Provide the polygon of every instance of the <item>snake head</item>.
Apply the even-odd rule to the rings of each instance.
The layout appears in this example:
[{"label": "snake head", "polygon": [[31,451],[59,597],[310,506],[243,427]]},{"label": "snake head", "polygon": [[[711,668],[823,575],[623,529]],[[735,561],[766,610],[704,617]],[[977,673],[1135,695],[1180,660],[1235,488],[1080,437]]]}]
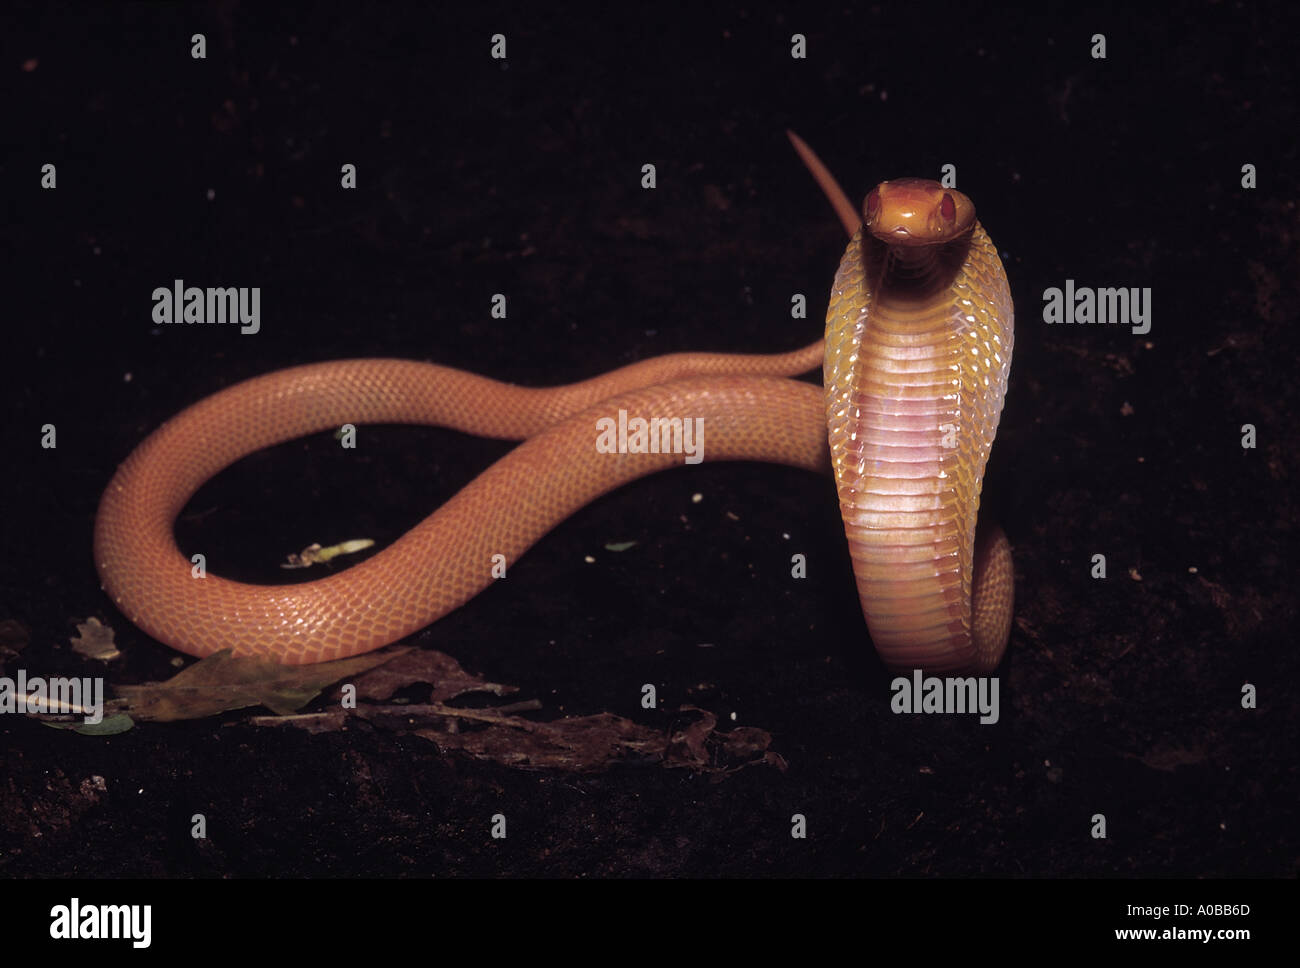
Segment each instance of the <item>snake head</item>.
[{"label": "snake head", "polygon": [[969,198],[955,189],[946,188],[937,181],[915,178],[902,178],[881,183],[868,194],[863,205],[863,223],[866,231],[890,245],[916,246],[947,242],[969,232],[975,224],[975,209]]}]

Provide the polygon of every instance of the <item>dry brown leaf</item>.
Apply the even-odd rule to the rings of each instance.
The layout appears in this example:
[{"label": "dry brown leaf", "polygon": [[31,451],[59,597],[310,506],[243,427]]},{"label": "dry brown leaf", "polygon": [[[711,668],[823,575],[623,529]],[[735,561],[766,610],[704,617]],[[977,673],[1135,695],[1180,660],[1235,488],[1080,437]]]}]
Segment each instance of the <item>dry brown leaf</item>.
[{"label": "dry brown leaf", "polygon": [[[488,711],[443,707],[456,728],[441,730],[429,727],[414,730],[415,734],[430,740],[445,749],[458,749],[480,758],[523,769],[552,769],[582,773],[603,771],[618,763],[657,762],[667,768],[684,768],[707,773],[729,773],[747,766],[762,764],[785,770],[785,762],[778,754],[765,752],[771,735],[750,726],[727,734],[715,732],[716,715],[689,705],[679,712],[699,714],[700,718],[672,736],[609,713],[539,723],[517,717],[493,715]],[[465,730],[455,723],[461,718],[487,722],[486,728]]]},{"label": "dry brown leaf", "polygon": [[467,674],[454,659],[434,650],[413,650],[353,680],[358,699],[384,700],[414,683],[434,683],[432,702],[419,704],[360,703],[354,710],[337,707],[300,715],[252,718],[253,725],[300,728],[316,734],[344,729],[355,716],[381,729],[421,736],[445,750],[459,750],[475,757],[519,769],[587,773],[603,771],[618,763],[649,763],[722,775],[756,764],[786,770],[786,762],[770,750],[771,734],[754,727],[740,727],[719,733],[715,714],[689,705],[678,711],[691,722],[669,733],[609,713],[539,722],[516,714],[542,708],[536,699],[484,709],[447,706],[444,701],[467,692],[515,693],[518,687],[490,683]]},{"label": "dry brown leaf", "polygon": [[[564,719],[540,723],[516,717],[494,717],[485,728],[468,730],[415,729],[415,734],[432,741],[443,749],[459,749],[475,757],[523,769],[556,769],[568,772],[585,773],[606,770],[616,762],[657,761],[665,754],[665,740],[663,734],[608,713]],[[448,714],[462,714],[467,711],[448,707]]]},{"label": "dry brown leaf", "polygon": [[96,660],[109,661],[120,657],[120,653],[116,647],[114,633],[111,627],[105,626],[96,618],[92,616],[86,622],[77,624],[78,635],[70,640],[74,650],[79,654]]},{"label": "dry brown leaf", "polygon": [[477,692],[489,692],[501,696],[518,692],[517,687],[489,682],[467,673],[454,658],[436,650],[412,650],[407,653],[358,677],[355,683],[358,698],[377,700],[388,700],[399,690],[418,683],[426,683],[434,686],[430,699],[435,702],[444,702],[466,693]]},{"label": "dry brown leaf", "polygon": [[388,651],[314,665],[286,666],[260,659],[234,656],[230,650],[222,650],[185,669],[165,682],[116,687],[122,706],[137,721],[170,721],[205,717],[236,709],[262,705],[281,715],[295,712],[316,697],[325,686],[388,661],[401,654]]}]

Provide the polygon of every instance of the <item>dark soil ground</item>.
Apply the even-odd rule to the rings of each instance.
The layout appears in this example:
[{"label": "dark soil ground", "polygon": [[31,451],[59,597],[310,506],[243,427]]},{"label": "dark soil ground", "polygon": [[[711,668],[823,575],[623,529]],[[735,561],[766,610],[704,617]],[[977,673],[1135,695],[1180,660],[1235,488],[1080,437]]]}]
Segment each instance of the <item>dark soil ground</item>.
[{"label": "dark soil ground", "polygon": [[[952,166],[1003,253],[1019,316],[1011,387],[983,498],[1015,545],[1017,608],[996,726],[957,716],[898,716],[860,614],[830,478],[762,464],[702,465],[647,478],[593,504],[553,531],[488,592],[411,640],[543,703],[534,720],[609,712],[667,734],[690,705],[768,734],[781,762],[720,773],[628,761],[594,774],[516,769],[362,721],[320,734],[250,724],[248,711],[94,738],[56,731],[22,716],[0,716],[0,874],[20,876],[1294,875],[1300,867],[1296,777],[1297,269],[1295,24],[1271,5],[1199,3],[1177,15],[1081,13],[1057,20],[971,8],[941,16],[894,4],[829,15],[639,11],[629,23],[478,4],[475,13],[346,7],[303,14],[221,2],[202,6],[43,7],[12,14],[4,37],[7,314],[0,619],[11,620],[4,675],[104,675],[111,686],[171,677],[177,654],[138,631],[101,592],[91,557],[92,518],[112,470],[148,432],[186,405],[244,378],[304,362],[368,355],[426,359],[529,385],[561,384],[674,350],[785,351],[817,337],[843,233],[784,138],[789,126],[811,141],[856,200],[877,180]],[[177,531],[223,575],[282,581],[276,562],[313,540],[397,537],[512,446],[436,429],[377,427],[346,453],[326,434],[250,457],[199,491]],[[171,282],[262,287],[263,331],[152,325],[150,292]],[[1045,325],[1043,293],[1066,283],[1151,288],[1152,330]],[[123,657],[107,665],[75,654],[68,639],[89,615],[111,625]],[[357,164],[359,189],[339,190],[341,164]],[[808,295],[809,319],[790,319],[791,294]],[[487,313],[495,292],[510,296],[506,321]],[[507,35],[506,63],[487,56],[495,32]],[[640,708],[642,683],[657,685],[659,708]],[[194,32],[208,36],[207,60],[189,57]],[[39,189],[43,164],[57,165],[57,190]],[[807,59],[790,58],[791,34],[807,35]],[[791,554],[807,555],[808,578],[791,579]],[[509,817],[505,842],[488,835],[495,813]],[[657,165],[658,188],[641,190],[642,164]],[[809,837],[791,839],[791,815],[806,815]],[[189,836],[194,813],[208,817],[208,839]],[[1090,58],[1093,33],[1106,34],[1107,58]],[[57,427],[57,449],[39,447],[44,424]]]}]

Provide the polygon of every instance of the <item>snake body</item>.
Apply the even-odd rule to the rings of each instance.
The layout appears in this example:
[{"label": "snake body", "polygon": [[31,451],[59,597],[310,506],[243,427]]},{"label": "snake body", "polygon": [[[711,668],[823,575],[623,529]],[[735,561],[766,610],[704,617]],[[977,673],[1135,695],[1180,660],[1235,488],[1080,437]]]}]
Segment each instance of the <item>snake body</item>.
[{"label": "snake body", "polygon": [[[512,562],[552,527],[584,504],[630,480],[682,463],[680,454],[608,454],[596,449],[596,421],[625,412],[646,417],[704,419],[708,460],[767,460],[814,470],[833,468],[863,606],[876,647],[890,668],[990,670],[1006,648],[1012,605],[1011,552],[1001,531],[974,532],[982,476],[1000,413],[1011,352],[1011,304],[1000,260],[963,195],[928,182],[883,182],[868,198],[865,227],[853,236],[836,276],[824,341],[781,355],[676,354],[654,358],[575,385],[545,389],[522,388],[433,364],[383,359],[344,360],[289,368],[236,384],[185,409],[145,439],[119,468],[102,497],[95,524],[94,557],[105,590],[129,619],[157,640],[197,657],[223,649],[295,665],[365,653],[414,632],[467,601],[492,582],[494,555]],[[202,483],[247,453],[312,432],[368,422],[435,424],[490,437],[525,441],[400,539],[372,558],[322,580],[289,586],[257,586],[196,573],[171,533],[175,517]],[[824,353],[824,389],[782,378],[811,370]],[[960,202],[959,224],[945,218],[948,198]],[[911,236],[895,235],[891,219],[906,221]],[[931,209],[938,213],[935,231],[921,226]]]},{"label": "snake body", "polygon": [[837,488],[864,615],[881,659],[892,668],[920,667],[933,672],[992,670],[1000,660],[1008,640],[1013,603],[1013,573],[1009,542],[996,524],[976,533],[982,479],[1003,406],[1013,343],[1013,309],[1005,273],[996,250],[965,196],[934,181],[902,179],[881,184],[866,197],[863,226],[848,245],[836,276],[827,317],[824,381],[827,427]]}]

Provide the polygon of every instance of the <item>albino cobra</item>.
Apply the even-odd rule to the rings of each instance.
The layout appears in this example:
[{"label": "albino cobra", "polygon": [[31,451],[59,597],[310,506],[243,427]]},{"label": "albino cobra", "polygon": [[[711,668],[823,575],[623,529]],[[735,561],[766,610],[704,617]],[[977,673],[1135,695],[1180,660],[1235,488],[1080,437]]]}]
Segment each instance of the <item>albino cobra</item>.
[{"label": "albino cobra", "polygon": [[[131,621],[157,640],[197,657],[223,649],[295,665],[365,653],[411,634],[464,603],[490,584],[494,554],[511,563],[558,522],[599,496],[630,480],[683,463],[681,454],[601,454],[596,447],[596,420],[626,410],[630,416],[704,419],[710,460],[758,460],[824,470],[829,450],[864,614],[874,643],[887,667],[939,673],[992,670],[1006,649],[1012,613],[1013,575],[1008,539],[996,526],[975,530],[982,480],[1003,403],[1013,343],[1012,302],[999,256],[965,195],[931,181],[904,179],[881,183],[865,199],[862,226],[853,207],[805,144],[790,136],[852,235],[833,285],[824,340],[824,389],[782,378],[806,372],[823,356],[823,342],[781,355],[675,354],[654,358],[581,383],[546,389],[521,388],[433,364],[381,359],[345,360],[295,367],[245,381],[194,404],[153,432],[121,465],[102,497],[95,525],[95,560],[105,590]],[[426,423],[523,443],[382,553],[330,577],[304,584],[263,587],[195,574],[171,533],[176,516],[203,481],[252,451],[346,423]]]}]

